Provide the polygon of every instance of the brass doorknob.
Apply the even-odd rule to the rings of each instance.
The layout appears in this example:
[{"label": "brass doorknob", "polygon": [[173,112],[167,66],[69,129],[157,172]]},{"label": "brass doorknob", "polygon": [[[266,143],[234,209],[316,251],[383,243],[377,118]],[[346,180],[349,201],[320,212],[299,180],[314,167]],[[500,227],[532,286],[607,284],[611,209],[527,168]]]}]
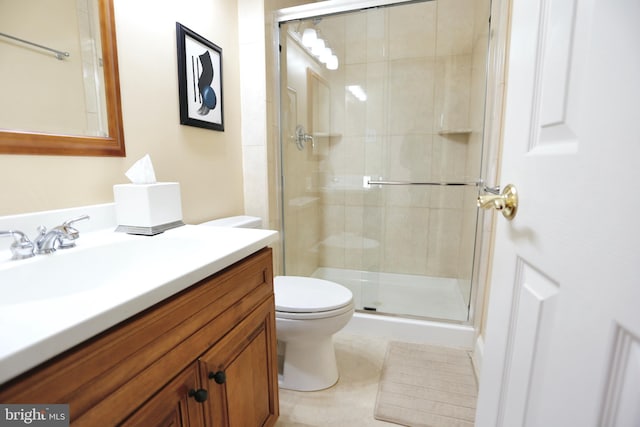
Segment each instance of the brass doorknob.
[{"label": "brass doorknob", "polygon": [[518,204],[518,196],[516,188],[511,184],[507,184],[500,195],[483,195],[478,197],[477,202],[478,207],[485,209],[495,209],[501,212],[506,219],[511,220],[514,218],[517,212]]}]

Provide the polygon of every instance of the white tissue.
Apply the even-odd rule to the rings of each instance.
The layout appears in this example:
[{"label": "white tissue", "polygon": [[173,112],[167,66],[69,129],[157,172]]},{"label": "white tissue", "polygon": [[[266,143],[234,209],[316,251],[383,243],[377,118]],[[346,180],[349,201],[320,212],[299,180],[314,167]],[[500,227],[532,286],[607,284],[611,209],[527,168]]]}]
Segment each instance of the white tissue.
[{"label": "white tissue", "polygon": [[156,183],[156,178],[150,156],[147,153],[146,155],[134,163],[134,164],[125,174],[130,181],[135,184],[151,184]]}]

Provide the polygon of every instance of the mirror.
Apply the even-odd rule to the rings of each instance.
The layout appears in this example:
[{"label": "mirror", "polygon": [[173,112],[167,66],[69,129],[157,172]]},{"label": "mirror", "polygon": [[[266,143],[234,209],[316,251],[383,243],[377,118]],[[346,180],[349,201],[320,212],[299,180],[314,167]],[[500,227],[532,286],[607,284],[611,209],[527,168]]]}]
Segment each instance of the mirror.
[{"label": "mirror", "polygon": [[[9,19],[14,25],[1,25],[0,44],[4,65],[12,63],[12,67],[0,68],[5,84],[8,80],[11,87],[4,87],[2,93],[14,92],[13,97],[3,96],[0,102],[0,153],[7,154],[69,155],[84,156],[125,156],[125,150],[120,97],[113,0],[23,0],[19,2],[0,0],[1,19]],[[75,38],[59,35],[68,26],[72,27]],[[46,29],[42,23],[48,23],[50,38],[44,39]],[[18,76],[7,78],[17,68],[22,69]],[[24,17],[19,11],[28,11]],[[73,52],[67,58],[65,51]],[[60,55],[51,51],[60,50]],[[60,111],[73,114],[63,115]],[[70,100],[77,99],[77,104]]]}]

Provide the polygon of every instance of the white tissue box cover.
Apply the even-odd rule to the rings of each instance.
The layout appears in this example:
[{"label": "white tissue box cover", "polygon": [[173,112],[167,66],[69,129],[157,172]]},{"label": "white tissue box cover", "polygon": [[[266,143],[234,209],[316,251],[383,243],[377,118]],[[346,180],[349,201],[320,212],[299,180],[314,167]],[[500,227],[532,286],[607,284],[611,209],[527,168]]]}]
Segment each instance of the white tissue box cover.
[{"label": "white tissue box cover", "polygon": [[179,182],[161,182],[152,184],[118,184],[113,187],[116,212],[116,218],[118,225],[142,227],[152,227],[182,220],[181,198]]}]

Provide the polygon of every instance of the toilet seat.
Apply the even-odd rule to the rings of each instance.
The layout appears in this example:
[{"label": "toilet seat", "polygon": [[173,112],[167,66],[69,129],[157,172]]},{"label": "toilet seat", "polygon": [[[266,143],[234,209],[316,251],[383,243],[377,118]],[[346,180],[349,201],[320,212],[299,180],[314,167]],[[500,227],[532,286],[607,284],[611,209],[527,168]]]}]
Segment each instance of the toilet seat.
[{"label": "toilet seat", "polygon": [[300,319],[326,318],[340,315],[353,310],[353,293],[345,287],[336,283],[321,279],[298,276],[276,276],[274,280],[274,285],[276,316],[281,318]]}]

